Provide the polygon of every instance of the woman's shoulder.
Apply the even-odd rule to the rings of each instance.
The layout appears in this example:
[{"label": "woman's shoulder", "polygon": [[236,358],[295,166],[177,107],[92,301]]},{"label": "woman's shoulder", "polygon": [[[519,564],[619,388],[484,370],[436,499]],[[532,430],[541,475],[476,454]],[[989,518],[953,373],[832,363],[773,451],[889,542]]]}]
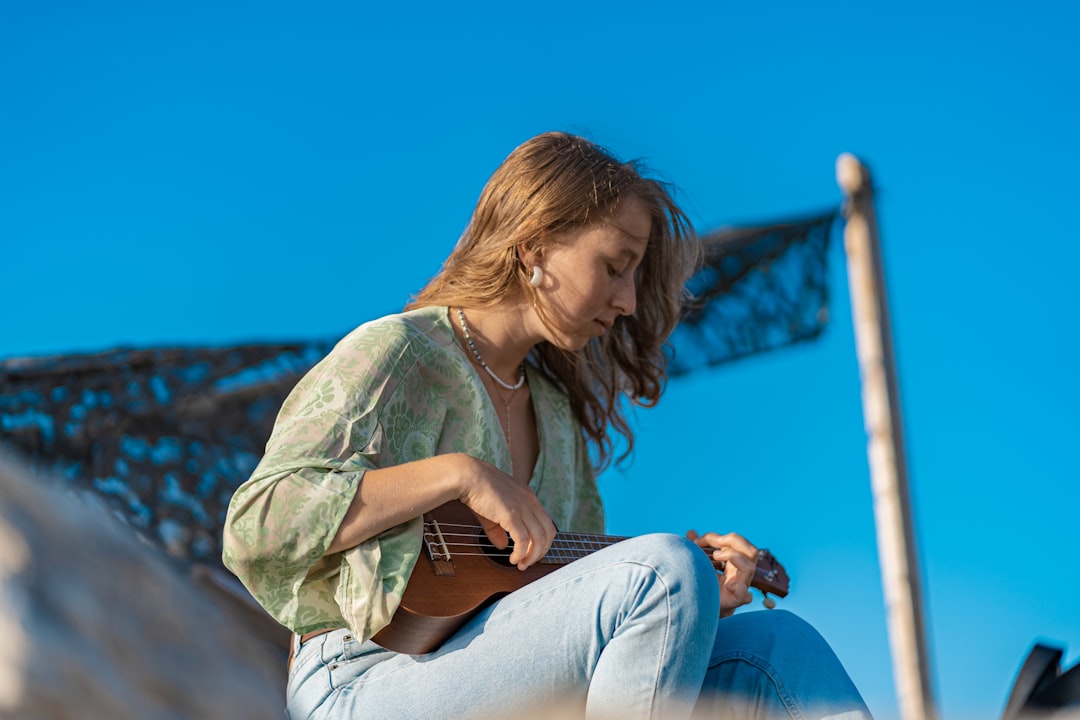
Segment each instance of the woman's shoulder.
[{"label": "woman's shoulder", "polygon": [[345,336],[334,350],[346,352],[363,348],[379,348],[390,351],[400,351],[410,347],[429,348],[433,346],[444,347],[453,343],[453,336],[446,314],[446,308],[432,306],[391,314],[363,323]]},{"label": "woman's shoulder", "polygon": [[458,363],[455,348],[456,342],[444,308],[427,307],[384,316],[364,323],[346,335],[314,369],[315,374],[328,374],[342,378],[342,382],[351,385],[358,383],[380,387],[391,378],[405,378],[420,369],[424,375],[429,370],[450,374]]}]

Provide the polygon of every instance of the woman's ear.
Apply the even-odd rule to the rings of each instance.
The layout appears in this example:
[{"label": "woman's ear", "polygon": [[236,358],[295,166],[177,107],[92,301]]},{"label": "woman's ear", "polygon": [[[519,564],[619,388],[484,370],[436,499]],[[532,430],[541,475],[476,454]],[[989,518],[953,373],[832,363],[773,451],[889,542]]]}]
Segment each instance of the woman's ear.
[{"label": "woman's ear", "polygon": [[517,255],[519,260],[526,269],[530,269],[536,265],[540,260],[542,256],[542,244],[537,237],[532,239],[524,240],[517,245]]}]

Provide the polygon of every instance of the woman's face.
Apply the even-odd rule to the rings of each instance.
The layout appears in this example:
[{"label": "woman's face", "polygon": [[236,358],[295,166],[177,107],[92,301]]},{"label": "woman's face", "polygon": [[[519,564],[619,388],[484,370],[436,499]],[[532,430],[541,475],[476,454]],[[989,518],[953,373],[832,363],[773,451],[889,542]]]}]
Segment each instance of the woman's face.
[{"label": "woman's face", "polygon": [[639,199],[623,202],[615,214],[598,222],[561,233],[546,245],[539,264],[544,272],[544,278],[538,290],[539,300],[545,306],[555,337],[547,338],[556,345],[568,350],[580,350],[591,338],[604,334],[620,315],[632,315],[636,307],[636,272],[644,256],[651,227],[651,218]]}]

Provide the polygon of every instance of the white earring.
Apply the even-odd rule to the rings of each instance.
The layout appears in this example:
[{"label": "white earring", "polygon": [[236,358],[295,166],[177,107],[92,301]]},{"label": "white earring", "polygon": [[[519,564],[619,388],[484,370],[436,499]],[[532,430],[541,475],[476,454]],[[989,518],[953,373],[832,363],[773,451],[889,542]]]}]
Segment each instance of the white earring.
[{"label": "white earring", "polygon": [[530,286],[537,289],[542,283],[544,274],[541,268],[538,265],[533,267],[529,281]]}]

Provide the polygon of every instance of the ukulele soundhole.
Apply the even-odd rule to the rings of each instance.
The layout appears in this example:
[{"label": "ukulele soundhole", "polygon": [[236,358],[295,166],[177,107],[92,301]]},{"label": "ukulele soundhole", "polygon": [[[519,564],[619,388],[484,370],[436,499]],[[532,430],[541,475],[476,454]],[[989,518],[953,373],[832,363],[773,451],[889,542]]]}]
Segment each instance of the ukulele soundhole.
[{"label": "ukulele soundhole", "polygon": [[500,550],[493,545],[482,529],[479,529],[477,535],[477,543],[487,557],[495,563],[504,567],[515,567],[508,561],[513,547],[509,545],[506,549]]}]

